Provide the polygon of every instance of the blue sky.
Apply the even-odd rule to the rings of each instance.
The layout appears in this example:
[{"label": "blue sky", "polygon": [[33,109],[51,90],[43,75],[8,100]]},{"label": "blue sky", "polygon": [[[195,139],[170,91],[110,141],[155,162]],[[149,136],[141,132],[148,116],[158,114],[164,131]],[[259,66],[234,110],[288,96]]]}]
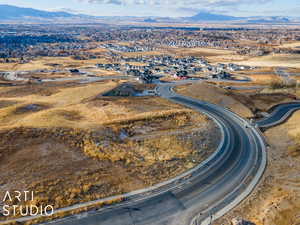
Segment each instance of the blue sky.
[{"label": "blue sky", "polygon": [[43,0],[0,0],[0,4],[7,4],[53,11],[62,11],[60,10],[76,13],[82,13],[99,16],[171,16],[175,17],[180,16],[188,16],[193,15],[202,10],[237,16],[295,16],[300,17],[300,0],[53,0],[49,1]]}]

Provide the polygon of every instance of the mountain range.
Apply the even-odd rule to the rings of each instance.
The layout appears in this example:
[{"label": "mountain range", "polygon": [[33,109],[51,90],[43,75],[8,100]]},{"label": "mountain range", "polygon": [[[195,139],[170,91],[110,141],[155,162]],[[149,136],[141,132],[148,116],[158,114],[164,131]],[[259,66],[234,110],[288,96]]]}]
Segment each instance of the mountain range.
[{"label": "mountain range", "polygon": [[71,14],[66,12],[53,12],[38,10],[30,8],[23,8],[14,6],[6,5],[0,5],[0,20],[11,20],[20,19],[28,17],[28,18],[32,17],[39,18],[44,18],[48,19],[60,17],[71,17],[75,16]]},{"label": "mountain range", "polygon": [[230,21],[239,20],[242,18],[238,17],[231,16],[225,15],[215,14],[203,11],[204,12],[199,12],[199,13],[191,17],[189,17],[186,19],[193,21]]},{"label": "mountain range", "polygon": [[242,21],[250,23],[288,23],[292,21],[292,20],[286,17],[277,16],[265,17],[237,17],[225,15],[215,14],[207,12],[201,12],[191,17],[188,17],[187,20],[196,21]]},{"label": "mountain range", "polygon": [[76,22],[81,21],[86,21],[90,22],[93,21],[106,20],[110,20],[118,18],[122,18],[128,20],[147,22],[176,22],[180,21],[189,22],[202,22],[211,21],[215,22],[230,21],[240,21],[250,23],[286,23],[291,22],[290,18],[284,17],[237,17],[226,15],[216,14],[202,11],[195,15],[190,17],[174,18],[161,18],[157,17],[153,18],[144,17],[100,17],[92,16],[81,14],[74,14],[66,12],[53,12],[40,10],[29,8],[24,8],[15,6],[7,5],[0,5],[0,22],[47,22],[68,21],[72,21]]}]

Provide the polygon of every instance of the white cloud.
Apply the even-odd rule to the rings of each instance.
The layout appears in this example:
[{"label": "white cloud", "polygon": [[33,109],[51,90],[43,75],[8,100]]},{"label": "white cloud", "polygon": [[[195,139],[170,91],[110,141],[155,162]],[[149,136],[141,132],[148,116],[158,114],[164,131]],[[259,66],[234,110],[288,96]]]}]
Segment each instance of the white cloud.
[{"label": "white cloud", "polygon": [[168,16],[176,16],[174,17],[190,16],[194,15],[202,11],[206,11],[214,13],[221,14],[239,16],[246,16],[240,11],[248,10],[247,16],[252,15],[257,15],[258,9],[263,9],[270,4],[266,3],[272,3],[276,0],[73,0],[75,1],[79,1],[86,4],[91,6],[97,8],[96,5],[102,7],[108,7],[112,9],[115,9],[115,13],[111,13],[109,14],[118,15],[122,14],[131,15],[137,15]]},{"label": "white cloud", "polygon": [[92,3],[108,4],[125,5],[150,5],[161,6],[182,7],[199,7],[203,8],[208,7],[230,6],[234,5],[253,4],[261,4],[266,3],[271,1],[273,0],[79,0],[82,1]]},{"label": "white cloud", "polygon": [[52,8],[48,8],[47,11],[60,12],[62,11],[65,12],[76,14],[84,13],[84,11],[74,9],[70,8],[62,7],[56,7]]}]

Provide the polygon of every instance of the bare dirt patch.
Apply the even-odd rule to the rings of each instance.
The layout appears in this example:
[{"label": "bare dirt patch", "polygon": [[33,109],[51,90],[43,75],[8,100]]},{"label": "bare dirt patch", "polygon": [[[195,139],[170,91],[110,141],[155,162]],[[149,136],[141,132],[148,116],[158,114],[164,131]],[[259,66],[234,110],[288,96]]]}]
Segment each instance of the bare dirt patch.
[{"label": "bare dirt patch", "polygon": [[26,105],[18,107],[17,107],[13,113],[16,114],[22,114],[36,112],[43,110],[44,110],[50,107],[49,105],[43,104],[28,104],[30,105]]},{"label": "bare dirt patch", "polygon": [[103,96],[118,96],[122,97],[135,96],[140,93],[141,93],[141,91],[137,89],[134,85],[127,83],[125,83],[103,94]]},{"label": "bare dirt patch", "polygon": [[83,119],[84,118],[80,113],[79,111],[74,110],[70,111],[64,110],[58,110],[53,112],[56,115],[52,115],[55,116],[62,117],[67,120],[72,121],[79,121]]}]

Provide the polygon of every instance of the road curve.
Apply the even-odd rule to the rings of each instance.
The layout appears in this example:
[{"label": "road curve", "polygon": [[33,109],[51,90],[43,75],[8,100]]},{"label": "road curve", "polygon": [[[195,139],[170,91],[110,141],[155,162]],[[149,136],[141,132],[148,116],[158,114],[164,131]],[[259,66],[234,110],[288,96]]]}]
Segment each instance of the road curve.
[{"label": "road curve", "polygon": [[[119,197],[126,197],[126,201],[121,203],[103,208],[97,211],[87,212],[47,223],[47,224],[68,225],[189,225],[205,225],[227,213],[249,195],[259,181],[264,171],[267,161],[266,159],[265,142],[260,132],[247,121],[230,111],[219,106],[174,93],[172,89],[174,84],[170,83],[158,85],[157,91],[160,96],[174,102],[188,107],[200,112],[204,113],[214,120],[218,125],[222,132],[223,139],[218,149],[209,159],[190,171],[176,178],[149,188],[122,195]],[[266,127],[273,126],[283,121],[296,110],[300,108],[300,102],[294,102],[296,103],[280,105],[274,109],[270,116],[256,122],[259,127]],[[90,202],[79,204],[82,207],[87,206]],[[63,212],[58,209],[57,212]]]},{"label": "road curve", "polygon": [[266,117],[257,121],[256,122],[259,127],[263,128],[267,128],[275,126],[280,124],[283,122],[296,111],[300,109],[300,102],[289,102],[291,103],[286,103],[278,105],[275,107],[274,108],[270,114]]},{"label": "road curve", "polygon": [[[104,208],[98,211],[84,213],[51,222],[48,224],[75,225],[97,225],[95,224],[104,225],[164,225],[187,225],[191,224],[196,225],[220,217],[234,207],[250,193],[258,182],[266,166],[266,157],[264,141],[259,132],[246,121],[229,111],[221,107],[211,104],[176,94],[171,90],[172,84],[160,84],[157,90],[161,96],[175,102],[189,107],[206,114],[214,120],[219,126],[222,132],[223,140],[217,151],[207,160],[192,170],[176,178],[149,188],[120,196],[126,197],[126,201],[122,203]],[[98,202],[97,200],[92,202],[84,203],[63,209],[56,210],[58,212],[64,212],[71,209],[87,206]],[[23,222],[33,218],[21,218],[16,221]],[[112,199],[119,196],[114,196],[106,199]]]},{"label": "road curve", "polygon": [[[199,199],[199,204],[195,204],[197,212],[189,224],[195,225],[202,224],[210,224],[211,221],[220,217],[233,208],[249,195],[259,180],[263,173],[266,166],[266,161],[265,142],[259,131],[249,125],[248,122],[232,112],[219,106],[179,95],[171,92],[170,88],[168,86],[163,88],[163,96],[178,103],[183,104],[198,111],[210,114],[213,118],[217,118],[224,122],[231,131],[231,137],[232,141],[230,143],[233,150],[232,154],[236,155],[236,161],[234,162],[224,160],[223,165],[230,164],[230,170],[223,170],[223,181],[214,183],[214,179],[212,179],[212,189],[216,191],[209,194],[210,196],[206,195],[209,202],[205,203],[205,193],[199,193],[199,196],[203,195],[204,199]],[[201,203],[202,208],[199,207]]]},{"label": "road curve", "polygon": [[176,94],[172,91],[171,84],[162,84],[158,86],[157,91],[161,96],[170,100],[206,114],[214,120],[220,126],[223,136],[223,140],[217,151],[211,157],[196,168],[187,176],[182,177],[159,187],[145,192],[139,192],[127,198],[125,202],[107,207],[96,211],[84,213],[77,215],[50,222],[47,224],[68,225],[160,225],[189,225],[208,224],[209,222],[223,215],[234,207],[247,196],[248,196],[259,181],[263,173],[266,166],[266,159],[265,144],[260,132],[234,113],[219,106]]}]

